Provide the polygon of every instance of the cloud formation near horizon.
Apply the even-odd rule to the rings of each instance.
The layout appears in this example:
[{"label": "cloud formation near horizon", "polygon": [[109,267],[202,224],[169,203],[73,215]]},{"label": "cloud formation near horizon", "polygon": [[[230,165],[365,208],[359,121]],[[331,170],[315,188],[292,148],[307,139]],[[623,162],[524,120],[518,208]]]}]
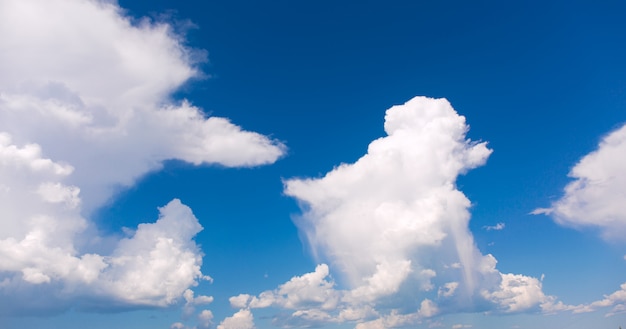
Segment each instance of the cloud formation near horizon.
[{"label": "cloud formation near horizon", "polygon": [[[223,118],[209,117],[188,101],[173,101],[170,95],[188,80],[199,75],[193,54],[172,31],[169,25],[142,20],[134,24],[115,3],[104,1],[74,0],[70,1],[7,0],[0,3],[0,148],[0,207],[3,211],[0,226],[0,313],[59,312],[79,300],[84,307],[116,308],[166,306],[180,298],[187,289],[206,277],[200,271],[203,255],[192,239],[202,228],[188,207],[176,199],[160,209],[160,218],[154,223],[141,225],[127,238],[114,242],[106,254],[83,252],[85,248],[99,251],[99,242],[110,238],[97,236],[88,216],[112,197],[115,191],[132,185],[140,177],[161,167],[163,160],[177,159],[195,164],[217,164],[230,167],[253,166],[272,163],[285,153],[285,145],[257,133],[246,131]],[[30,299],[34,293],[47,298]]]}]

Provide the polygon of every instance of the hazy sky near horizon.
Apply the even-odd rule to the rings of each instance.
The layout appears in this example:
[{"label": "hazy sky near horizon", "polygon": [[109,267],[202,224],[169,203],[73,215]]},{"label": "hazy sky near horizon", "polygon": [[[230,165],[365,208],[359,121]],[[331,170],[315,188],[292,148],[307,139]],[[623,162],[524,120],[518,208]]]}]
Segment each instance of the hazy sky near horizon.
[{"label": "hazy sky near horizon", "polygon": [[622,2],[549,1],[520,3],[443,1],[271,1],[194,1],[0,0],[0,328],[129,328],[197,328],[239,329],[300,328],[569,328],[626,326],[626,7]]}]

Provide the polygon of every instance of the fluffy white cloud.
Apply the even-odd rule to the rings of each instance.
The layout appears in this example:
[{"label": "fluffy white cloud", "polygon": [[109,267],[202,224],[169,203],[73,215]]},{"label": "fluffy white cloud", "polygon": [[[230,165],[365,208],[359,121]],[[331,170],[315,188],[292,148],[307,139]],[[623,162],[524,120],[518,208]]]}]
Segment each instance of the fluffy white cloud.
[{"label": "fluffy white cloud", "polygon": [[253,315],[249,309],[241,309],[230,317],[225,318],[217,327],[217,329],[251,329],[255,328]]},{"label": "fluffy white cloud", "polygon": [[203,310],[198,314],[199,326],[202,328],[208,328],[211,326],[213,317],[213,313],[209,310]]},{"label": "fluffy white cloud", "polygon": [[[59,311],[79,301],[83,308],[107,308],[170,305],[178,300],[187,289],[206,277],[200,271],[203,256],[192,239],[202,228],[188,207],[175,200],[163,207],[157,223],[140,225],[130,238],[117,241],[110,237],[101,237],[88,219],[91,213],[110,199],[116,190],[133,184],[137,178],[159,168],[164,160],[177,159],[196,164],[217,164],[225,166],[251,166],[272,163],[284,153],[284,145],[257,133],[245,131],[223,118],[209,117],[189,102],[171,100],[171,94],[186,81],[200,75],[195,65],[196,52],[185,47],[168,25],[144,20],[133,22],[114,2],[91,0],[0,0],[0,183],[0,313]],[[45,296],[33,300],[32,295]]]},{"label": "fluffy white cloud", "polygon": [[419,313],[401,314],[394,310],[389,314],[381,317],[377,319],[371,321],[363,322],[356,324],[355,329],[384,329],[402,327],[406,327],[419,322]]},{"label": "fluffy white cloud", "polygon": [[475,266],[481,256],[474,245],[467,227],[470,202],[454,185],[458,175],[484,163],[491,152],[484,143],[475,143],[465,139],[467,128],[464,117],[458,115],[446,100],[417,97],[401,106],[394,106],[386,112],[385,129],[388,135],[369,144],[368,153],[353,164],[343,164],[319,179],[296,179],[285,182],[285,192],[306,204],[306,211],[297,222],[314,250],[327,258],[344,274],[353,286],[361,286],[371,299],[394,293],[406,279],[428,282],[431,278],[427,269],[440,272],[438,264],[423,252],[430,249],[445,249],[438,261],[450,263],[461,262],[466,289],[473,290]]},{"label": "fluffy white cloud", "polygon": [[194,298],[194,292],[188,288],[183,294],[183,297],[185,301],[185,305],[183,307],[183,317],[186,318],[192,315],[195,311],[195,306],[205,304],[209,304],[213,302],[213,296],[207,296],[201,295]]},{"label": "fluffy white cloud", "polygon": [[358,321],[357,328],[387,328],[410,325],[439,314],[462,311],[517,312],[539,309],[539,305],[551,299],[541,293],[541,285],[537,279],[520,275],[500,273],[496,268],[496,259],[491,255],[482,255],[475,245],[468,227],[470,202],[455,186],[458,175],[484,163],[491,152],[484,143],[477,143],[466,139],[467,126],[464,117],[458,115],[446,100],[417,97],[403,105],[391,107],[385,114],[385,130],[388,135],[371,142],[367,154],[352,164],[342,164],[319,179],[293,179],[285,182],[285,193],[300,200],[304,214],[295,220],[318,258],[330,261],[331,267],[346,279],[348,289],[338,291],[327,277],[329,271],[325,265],[319,265],[315,272],[296,277],[276,290],[264,292],[257,297],[241,295],[230,300],[233,305],[239,307],[280,307],[298,310],[292,314],[292,321],[311,319],[308,323]]},{"label": "fluffy white cloud", "polygon": [[[200,270],[202,262],[201,252],[191,238],[202,228],[188,207],[182,205],[179,200],[174,200],[160,210],[160,218],[154,223],[140,225],[132,237],[119,241],[113,252],[107,256],[95,254],[80,254],[69,245],[63,246],[55,243],[54,219],[37,218],[32,229],[20,240],[13,238],[0,240],[1,267],[3,279],[0,288],[2,313],[30,312],[31,308],[45,310],[61,309],[72,304],[76,300],[81,300],[80,309],[105,309],[125,306],[166,306],[174,303],[187,289],[205,277]],[[28,295],[37,292],[43,295],[38,300],[43,305],[32,305]]]},{"label": "fluffy white cloud", "polygon": [[458,288],[459,284],[458,282],[448,282],[439,288],[438,293],[439,296],[448,297],[452,296],[456,290]]},{"label": "fluffy white cloud", "polygon": [[500,288],[492,292],[483,291],[484,297],[497,303],[504,312],[510,313],[528,310],[534,307],[538,307],[543,303],[547,301],[548,297],[543,294],[541,282],[535,278],[522,275],[512,274],[501,274]]},{"label": "fluffy white cloud", "polygon": [[325,263],[317,266],[314,272],[308,273],[301,276],[296,276],[273,291],[266,291],[262,293],[257,297],[243,294],[229,298],[232,307],[243,308],[264,308],[273,306],[290,309],[300,309],[314,306],[321,309],[328,310],[336,309],[340,298],[340,293],[334,289],[334,282],[327,280],[329,273],[329,268]]},{"label": "fluffy white cloud", "polygon": [[564,196],[546,209],[542,208],[534,210],[534,214],[544,213],[550,215],[558,224],[575,227],[596,227],[602,230],[604,238],[622,240],[626,234],[626,124],[619,129],[608,134],[600,143],[597,149],[584,157],[574,166],[568,176],[575,179],[564,188]]},{"label": "fluffy white cloud", "polygon": [[199,74],[192,59],[193,51],[187,49],[167,24],[154,24],[146,20],[133,25],[120,8],[110,2],[82,0],[11,0],[0,3],[0,89],[0,130],[11,134],[18,144],[38,143],[47,156],[69,163],[77,169],[68,179],[70,185],[79,185],[86,209],[91,210],[111,195],[111,189],[132,184],[136,178],[158,168],[162,160],[179,159],[195,163],[216,163],[227,166],[249,166],[274,162],[284,151],[283,145],[256,133],[244,131],[224,118],[208,117],[187,101],[175,103],[169,99],[171,93],[185,82]]}]

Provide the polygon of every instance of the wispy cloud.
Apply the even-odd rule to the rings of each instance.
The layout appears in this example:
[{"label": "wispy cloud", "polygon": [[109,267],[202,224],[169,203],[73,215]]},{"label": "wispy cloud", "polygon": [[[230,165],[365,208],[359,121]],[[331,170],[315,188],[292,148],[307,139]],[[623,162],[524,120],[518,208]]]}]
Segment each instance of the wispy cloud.
[{"label": "wispy cloud", "polygon": [[506,223],[500,222],[495,225],[491,226],[483,226],[484,229],[488,231],[496,230],[497,231],[502,230],[505,228],[505,224]]}]

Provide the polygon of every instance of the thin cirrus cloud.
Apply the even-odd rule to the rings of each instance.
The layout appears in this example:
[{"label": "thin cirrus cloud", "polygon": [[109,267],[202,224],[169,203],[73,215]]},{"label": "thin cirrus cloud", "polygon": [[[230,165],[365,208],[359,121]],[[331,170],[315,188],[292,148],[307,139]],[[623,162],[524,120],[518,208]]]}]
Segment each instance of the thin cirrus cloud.
[{"label": "thin cirrus cloud", "polygon": [[253,315],[249,309],[241,309],[229,317],[226,317],[217,327],[217,329],[253,329],[255,328]]},{"label": "thin cirrus cloud", "polygon": [[[3,211],[0,220],[0,312],[37,314],[62,311],[79,303],[84,308],[119,309],[170,305],[185,296],[189,307],[211,301],[209,296],[193,297],[188,289],[209,276],[201,274],[202,252],[192,239],[202,228],[190,209],[176,199],[161,208],[159,217],[154,223],[142,224],[128,237],[115,242],[106,254],[86,253],[86,242],[95,243],[112,238],[97,236],[88,218],[93,211],[107,202],[120,187],[131,186],[140,176],[160,168],[164,160],[177,159],[195,164],[217,164],[230,167],[253,166],[272,163],[285,153],[285,145],[259,134],[243,130],[225,118],[207,117],[188,101],[174,101],[169,96],[185,82],[200,75],[194,61],[197,57],[167,25],[144,20],[133,23],[115,3],[103,1],[66,1],[9,0],[0,2],[0,157],[0,207]],[[210,321],[206,311],[200,322]]]},{"label": "thin cirrus cloud", "polygon": [[[461,312],[513,313],[552,310],[555,306],[556,297],[544,295],[540,279],[519,274],[501,273],[496,268],[496,260],[491,254],[483,255],[477,248],[468,227],[470,201],[455,186],[457,176],[485,163],[491,152],[487,145],[466,139],[467,125],[464,117],[456,113],[447,100],[417,97],[401,105],[393,107],[386,112],[384,127],[387,135],[370,143],[367,153],[353,164],[342,164],[320,178],[286,180],[284,192],[300,201],[304,213],[295,220],[317,258],[331,265],[321,264],[313,272],[294,277],[283,285],[255,296],[244,294],[230,298],[232,307],[243,309],[274,307],[291,310],[290,316],[275,317],[276,324],[289,326],[316,325],[354,321],[359,329],[382,328],[412,325],[441,314]],[[349,289],[337,289],[329,268],[338,273]]]},{"label": "thin cirrus cloud", "polygon": [[488,231],[494,231],[492,230],[498,231],[503,230],[505,227],[505,223],[501,222],[500,222],[495,225],[488,226],[484,226],[483,228]]},{"label": "thin cirrus cloud", "polygon": [[583,157],[571,170],[569,174],[574,180],[564,188],[564,195],[548,208],[541,208],[534,210],[532,214],[545,214],[550,216],[560,225],[579,228],[592,227],[600,229],[603,237],[609,240],[625,240],[626,230],[626,124],[610,133],[602,139],[597,149]]}]

